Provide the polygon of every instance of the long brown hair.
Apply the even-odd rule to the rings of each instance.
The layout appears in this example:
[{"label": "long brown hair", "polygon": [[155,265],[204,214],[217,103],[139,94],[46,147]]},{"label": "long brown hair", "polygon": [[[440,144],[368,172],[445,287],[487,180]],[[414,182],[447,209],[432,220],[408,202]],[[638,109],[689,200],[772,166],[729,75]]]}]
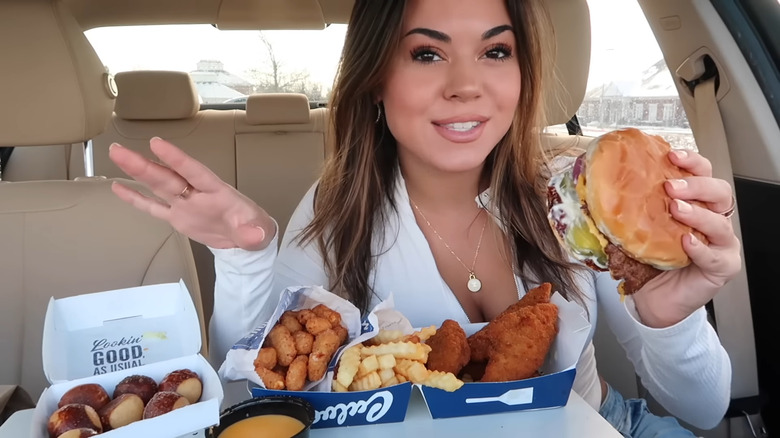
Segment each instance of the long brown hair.
[{"label": "long brown hair", "polygon": [[[373,292],[369,280],[378,240],[388,212],[395,211],[394,190],[398,162],[396,142],[383,120],[377,123],[378,111],[376,97],[401,38],[401,29],[406,0],[356,0],[351,16],[331,101],[331,113],[333,153],[326,164],[316,192],[313,219],[300,236],[303,241],[316,241],[323,256],[330,281],[331,290],[344,296],[364,312],[368,310]],[[583,301],[574,279],[574,267],[567,259],[548,223],[545,196],[545,155],[540,142],[540,129],[544,124],[542,86],[548,75],[552,57],[551,50],[543,45],[551,39],[549,20],[541,0],[507,0],[506,4],[517,41],[517,54],[521,72],[521,96],[511,128],[487,158],[485,169],[490,180],[493,199],[510,240],[507,244],[516,260],[516,273],[526,281],[550,281],[561,294]]]}]

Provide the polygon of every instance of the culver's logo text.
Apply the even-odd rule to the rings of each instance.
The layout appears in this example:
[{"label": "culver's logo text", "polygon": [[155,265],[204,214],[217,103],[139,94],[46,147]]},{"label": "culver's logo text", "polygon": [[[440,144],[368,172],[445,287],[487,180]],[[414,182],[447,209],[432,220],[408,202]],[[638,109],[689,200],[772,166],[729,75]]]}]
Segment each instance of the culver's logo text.
[{"label": "culver's logo text", "polygon": [[354,417],[360,414],[365,414],[365,418],[366,422],[371,423],[378,421],[388,412],[393,403],[393,394],[389,391],[381,391],[373,394],[368,400],[353,401],[347,404],[339,403],[333,406],[329,406],[323,410],[316,410],[315,415],[314,424],[323,421],[331,420],[335,419],[338,425],[343,425],[348,417]]}]

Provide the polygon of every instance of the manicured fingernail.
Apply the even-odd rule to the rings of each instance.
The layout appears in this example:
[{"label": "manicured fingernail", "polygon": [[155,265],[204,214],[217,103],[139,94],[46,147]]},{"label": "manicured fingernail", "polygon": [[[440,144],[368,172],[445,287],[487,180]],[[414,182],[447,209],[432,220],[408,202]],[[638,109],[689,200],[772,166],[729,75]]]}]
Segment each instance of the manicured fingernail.
[{"label": "manicured fingernail", "polygon": [[677,158],[683,159],[687,157],[688,155],[687,151],[683,150],[675,150],[671,151],[677,156]]},{"label": "manicured fingernail", "polygon": [[677,205],[678,211],[685,213],[692,211],[692,205],[684,201],[677,199],[675,201]]},{"label": "manicured fingernail", "polygon": [[110,150],[116,147],[116,148],[120,148],[122,146],[117,143],[113,143],[109,146],[109,150]]},{"label": "manicured fingernail", "polygon": [[673,188],[673,189],[677,190],[681,190],[686,188],[688,184],[686,180],[682,179],[671,179],[669,181]]},{"label": "manicured fingernail", "polygon": [[690,241],[691,246],[698,246],[701,242],[693,233],[689,233]]}]

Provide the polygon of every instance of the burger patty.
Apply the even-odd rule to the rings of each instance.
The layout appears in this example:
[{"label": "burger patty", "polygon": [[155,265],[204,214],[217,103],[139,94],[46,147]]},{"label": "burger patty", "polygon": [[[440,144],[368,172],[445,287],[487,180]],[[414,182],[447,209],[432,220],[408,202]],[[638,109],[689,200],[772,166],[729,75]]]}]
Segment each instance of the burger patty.
[{"label": "burger patty", "polygon": [[634,293],[649,281],[663,272],[649,265],[640,262],[632,258],[626,254],[617,246],[611,243],[606,246],[605,251],[609,258],[609,269],[613,278],[617,280],[623,280],[623,290],[626,295],[630,295]]}]

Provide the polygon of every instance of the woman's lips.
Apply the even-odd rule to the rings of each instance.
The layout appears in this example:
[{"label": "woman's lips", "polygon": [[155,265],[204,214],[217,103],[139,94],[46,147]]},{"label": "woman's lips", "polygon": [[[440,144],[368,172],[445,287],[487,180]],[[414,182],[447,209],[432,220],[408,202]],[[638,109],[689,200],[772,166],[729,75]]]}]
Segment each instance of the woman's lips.
[{"label": "woman's lips", "polygon": [[471,120],[446,121],[442,122],[433,122],[434,127],[439,134],[446,139],[452,142],[459,143],[468,143],[477,140],[481,135],[487,120],[476,118]]}]

